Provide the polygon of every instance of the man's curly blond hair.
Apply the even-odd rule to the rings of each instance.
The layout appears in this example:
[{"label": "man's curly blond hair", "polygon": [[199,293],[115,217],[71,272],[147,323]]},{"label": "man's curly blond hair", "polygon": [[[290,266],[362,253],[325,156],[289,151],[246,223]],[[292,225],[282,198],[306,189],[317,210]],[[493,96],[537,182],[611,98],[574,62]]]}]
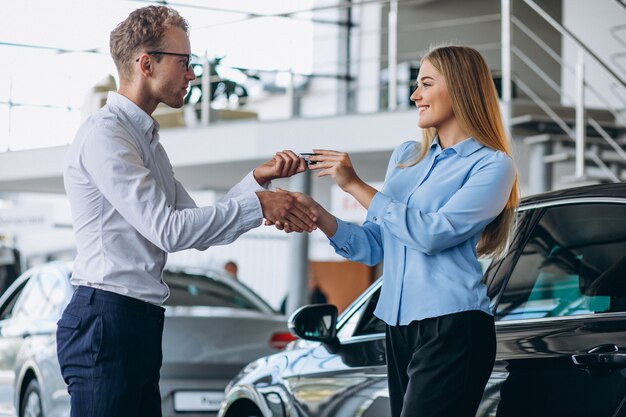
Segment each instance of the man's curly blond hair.
[{"label": "man's curly blond hair", "polygon": [[[164,6],[147,6],[134,11],[111,32],[110,39],[110,50],[121,80],[128,80],[132,79],[132,66],[138,55],[142,52],[161,49],[164,35],[168,28],[177,27],[189,34],[189,26],[187,21],[174,9]],[[159,61],[161,57],[157,55],[155,59]]]}]

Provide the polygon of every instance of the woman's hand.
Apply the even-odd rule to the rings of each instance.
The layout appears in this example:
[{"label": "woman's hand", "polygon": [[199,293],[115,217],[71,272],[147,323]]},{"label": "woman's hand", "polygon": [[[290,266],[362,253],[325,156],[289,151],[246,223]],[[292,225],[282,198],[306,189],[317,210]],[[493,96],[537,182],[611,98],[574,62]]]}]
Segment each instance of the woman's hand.
[{"label": "woman's hand", "polygon": [[314,149],[315,155],[309,157],[309,161],[314,163],[309,163],[309,169],[318,171],[317,177],[331,176],[342,190],[350,194],[367,210],[377,190],[367,184],[358,177],[352,165],[349,155],[346,153],[330,150]]},{"label": "woman's hand", "polygon": [[[336,218],[325,209],[310,196],[302,193],[289,191],[278,188],[275,193],[287,194],[294,198],[296,203],[309,210],[315,217],[317,227],[321,230],[330,238],[336,233],[337,225]],[[266,220],[265,225],[269,226],[274,225],[279,230],[283,230],[288,233],[295,231],[289,223],[273,222]]]},{"label": "woman's hand", "polygon": [[349,156],[347,153],[330,150],[324,150],[316,149],[312,151],[316,154],[308,159],[316,164],[310,164],[308,168],[318,172],[316,177],[331,176],[338,186],[343,190],[349,193],[356,187],[360,186],[363,182],[356,174]]}]

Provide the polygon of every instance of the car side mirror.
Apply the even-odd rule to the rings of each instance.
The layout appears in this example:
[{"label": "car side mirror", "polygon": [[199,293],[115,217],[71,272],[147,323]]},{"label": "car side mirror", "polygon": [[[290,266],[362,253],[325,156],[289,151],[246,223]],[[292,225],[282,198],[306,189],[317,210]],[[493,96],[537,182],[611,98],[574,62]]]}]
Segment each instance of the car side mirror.
[{"label": "car side mirror", "polygon": [[293,313],[288,322],[288,327],[292,334],[302,339],[312,341],[318,341],[330,346],[335,346],[338,344],[336,323],[338,314],[337,306],[329,304],[318,304],[316,305],[307,305],[300,308]]}]

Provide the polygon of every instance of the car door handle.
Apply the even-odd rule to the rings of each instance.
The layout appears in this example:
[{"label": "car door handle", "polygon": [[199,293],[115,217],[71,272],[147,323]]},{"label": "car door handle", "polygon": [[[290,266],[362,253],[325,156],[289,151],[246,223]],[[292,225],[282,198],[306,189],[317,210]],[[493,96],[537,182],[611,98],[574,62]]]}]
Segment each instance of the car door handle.
[{"label": "car door handle", "polygon": [[616,345],[612,345],[602,345],[594,347],[584,354],[577,354],[571,356],[573,363],[578,366],[586,368],[596,367],[617,368],[626,367],[626,351],[621,351]]}]

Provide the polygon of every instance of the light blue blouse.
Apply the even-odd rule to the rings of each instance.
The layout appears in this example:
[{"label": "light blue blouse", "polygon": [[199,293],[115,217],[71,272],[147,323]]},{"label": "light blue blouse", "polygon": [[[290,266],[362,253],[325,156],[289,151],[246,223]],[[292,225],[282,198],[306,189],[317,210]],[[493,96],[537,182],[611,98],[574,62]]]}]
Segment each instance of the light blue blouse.
[{"label": "light blue blouse", "polygon": [[393,152],[382,189],[374,197],[370,205],[366,220],[361,226],[339,220],[337,233],[329,240],[338,254],[351,260],[374,265],[384,260],[382,289],[375,315],[390,325],[406,325],[413,321],[469,310],[479,310],[490,314],[488,298],[475,248],[482,231],[504,209],[516,176],[516,168],[511,158],[505,153],[488,148],[472,137],[446,149],[442,149],[436,137],[427,156],[420,163],[406,168],[399,168],[397,163],[413,161],[418,153],[419,145],[413,141],[405,142]]}]

